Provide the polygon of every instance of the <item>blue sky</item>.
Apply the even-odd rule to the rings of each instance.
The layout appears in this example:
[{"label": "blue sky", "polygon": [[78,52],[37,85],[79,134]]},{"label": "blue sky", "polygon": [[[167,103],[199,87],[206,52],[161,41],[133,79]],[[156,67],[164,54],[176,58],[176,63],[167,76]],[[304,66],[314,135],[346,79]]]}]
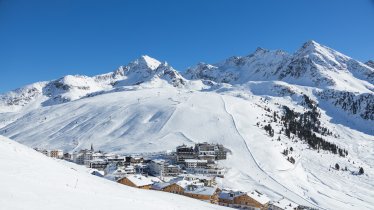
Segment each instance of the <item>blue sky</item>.
[{"label": "blue sky", "polygon": [[283,49],[292,53],[306,41],[312,39],[338,50],[361,61],[374,60],[374,0],[368,0],[214,0],[136,0],[130,1],[88,0],[0,0],[0,93],[38,81],[55,79],[68,74],[76,74],[93,75],[112,71],[144,54],[148,55],[162,61],[166,61],[178,70],[182,70],[201,61],[213,63],[234,55],[247,55],[259,47],[271,49]]}]

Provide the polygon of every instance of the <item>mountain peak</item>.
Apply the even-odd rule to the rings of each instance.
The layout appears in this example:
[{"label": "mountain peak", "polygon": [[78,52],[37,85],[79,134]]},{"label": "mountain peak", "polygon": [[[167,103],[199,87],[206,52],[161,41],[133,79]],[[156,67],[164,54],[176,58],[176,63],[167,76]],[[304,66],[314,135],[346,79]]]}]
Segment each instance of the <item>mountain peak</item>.
[{"label": "mountain peak", "polygon": [[309,46],[319,46],[320,44],[314,40],[310,40],[306,42],[302,45]]},{"label": "mountain peak", "polygon": [[257,47],[254,53],[255,54],[259,54],[264,53],[269,51],[269,50],[259,47]]},{"label": "mountain peak", "polygon": [[130,63],[130,65],[135,66],[139,66],[148,68],[152,70],[154,70],[158,68],[161,63],[161,62],[147,55],[143,55],[134,61]]},{"label": "mountain peak", "polygon": [[320,44],[313,40],[310,40],[302,45],[302,47],[295,53],[296,55],[304,57],[305,56],[309,56],[313,55],[313,57],[319,57],[320,59],[327,60],[333,60],[333,62],[337,64],[341,61],[349,59],[348,57],[335,50],[321,44]]},{"label": "mountain peak", "polygon": [[306,52],[317,51],[322,48],[326,48],[325,47],[313,40],[308,40],[310,41],[305,42],[299,50],[299,51]]}]

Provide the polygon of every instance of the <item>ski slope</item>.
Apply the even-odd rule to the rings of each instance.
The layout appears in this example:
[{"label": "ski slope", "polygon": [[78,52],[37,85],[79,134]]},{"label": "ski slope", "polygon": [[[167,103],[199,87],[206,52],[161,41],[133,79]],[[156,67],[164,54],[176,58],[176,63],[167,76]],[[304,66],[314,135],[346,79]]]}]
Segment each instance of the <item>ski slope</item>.
[{"label": "ski slope", "polygon": [[[181,74],[165,62],[160,62],[148,56],[143,56],[113,72],[92,77],[82,76],[68,76],[52,81],[35,83],[0,96],[0,134],[31,147],[51,149],[59,148],[70,152],[88,148],[93,144],[96,149],[119,153],[146,153],[170,150],[181,144],[189,145],[204,141],[222,144],[232,151],[227,160],[220,163],[228,169],[225,179],[219,180],[219,186],[249,191],[257,189],[267,194],[274,200],[284,197],[299,204],[324,209],[374,209],[374,119],[373,68],[314,41],[309,41],[293,54],[277,51],[258,49],[250,55],[241,57],[235,56],[214,65],[201,63]],[[322,137],[348,151],[349,155],[343,158],[324,151],[312,150],[295,136],[288,138],[283,134],[279,134],[283,126],[278,122],[273,122],[271,114],[275,111],[281,114],[283,104],[298,112],[306,111],[303,101],[304,94],[319,104],[320,123],[333,134]],[[291,147],[295,165],[289,162],[281,152]],[[274,129],[275,137],[270,137],[262,128],[269,123]],[[357,175],[358,167],[364,167],[364,175]],[[346,170],[333,170],[336,163]]]},{"label": "ski slope", "polygon": [[[300,155],[297,164],[293,165],[286,160],[281,153],[284,145],[289,144],[288,140],[282,138],[281,142],[273,141],[264,131],[254,125],[267,114],[263,109],[264,103],[262,97],[253,95],[246,99],[235,97],[228,93],[224,94],[209,92],[192,91],[170,87],[162,88],[148,88],[131,91],[109,93],[54,106],[42,107],[26,113],[21,113],[20,119],[1,129],[4,134],[26,145],[48,148],[60,148],[71,151],[87,148],[93,143],[96,149],[121,153],[148,152],[157,152],[172,149],[181,144],[191,144],[204,141],[221,143],[233,152],[223,164],[228,170],[226,177],[220,181],[221,187],[228,187],[247,191],[257,189],[267,194],[273,199],[277,200],[283,196],[295,202],[303,205],[329,209],[345,209],[350,206],[370,209],[374,204],[372,191],[374,184],[371,180],[373,153],[369,153],[374,146],[370,136],[362,134],[361,144],[356,151],[350,151],[351,159],[365,166],[366,175],[360,177],[328,171],[329,167],[339,161],[343,161],[337,155],[321,154],[307,150],[305,145],[301,143],[291,144]],[[368,155],[364,160],[358,155],[362,152]],[[341,189],[333,189],[335,185],[342,185]],[[333,196],[323,194],[328,189]],[[268,103],[269,108],[276,109],[272,103]],[[284,98],[277,98],[284,103],[288,103]],[[330,180],[333,186],[329,186],[327,181],[322,180]],[[353,130],[350,135],[356,135]]]},{"label": "ski slope", "polygon": [[43,210],[51,209],[62,210],[109,209],[113,210],[120,209],[137,210],[142,209],[163,210],[186,209],[184,210],[197,209],[207,210],[210,209],[229,209],[220,206],[209,204],[204,202],[178,195],[156,191],[142,190],[121,185],[111,181],[91,175],[82,170],[80,166],[73,164],[68,164],[45,156],[16,142],[0,136],[0,166],[2,169],[0,172],[1,183],[0,192],[0,208],[12,210],[34,209]]}]

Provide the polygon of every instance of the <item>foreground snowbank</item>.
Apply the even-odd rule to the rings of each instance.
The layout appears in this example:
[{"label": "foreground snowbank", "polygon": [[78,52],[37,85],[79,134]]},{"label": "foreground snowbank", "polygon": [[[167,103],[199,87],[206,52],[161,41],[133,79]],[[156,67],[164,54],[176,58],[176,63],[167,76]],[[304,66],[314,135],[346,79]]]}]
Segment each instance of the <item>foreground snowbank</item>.
[{"label": "foreground snowbank", "polygon": [[184,209],[188,210],[193,209],[227,209],[216,205],[213,205],[185,197],[162,192],[141,190],[122,185],[93,176],[80,170],[75,169],[50,158],[46,157],[27,147],[1,136],[0,137],[0,177],[1,181],[0,194],[0,208],[16,210],[19,209],[39,209],[37,210],[52,209],[57,210],[68,209],[72,210],[79,209],[109,209],[113,210],[118,209],[134,210],[145,209],[161,210],[176,209]]}]

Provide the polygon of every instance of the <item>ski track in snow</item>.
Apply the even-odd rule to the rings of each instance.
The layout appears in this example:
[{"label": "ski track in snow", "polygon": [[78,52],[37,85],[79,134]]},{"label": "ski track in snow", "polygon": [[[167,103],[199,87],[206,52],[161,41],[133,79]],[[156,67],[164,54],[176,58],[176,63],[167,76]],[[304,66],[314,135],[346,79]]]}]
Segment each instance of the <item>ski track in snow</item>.
[{"label": "ski track in snow", "polygon": [[[246,149],[251,158],[250,161],[254,162],[257,168],[262,174],[270,179],[273,183],[269,185],[272,185],[270,186],[278,185],[279,187],[285,189],[281,192],[277,191],[278,194],[280,195],[284,195],[284,192],[287,192],[287,198],[291,199],[292,200],[296,200],[291,198],[293,198],[295,196],[305,201],[307,203],[304,205],[310,205],[323,209],[320,207],[316,205],[318,205],[317,203],[313,203],[304,198],[290,190],[286,187],[277,181],[263,170],[259,165],[255,158],[254,157],[245,139],[240,132],[236,124],[234,116],[227,110],[226,103],[222,95],[220,95],[220,97],[222,101],[225,112],[231,117],[232,121],[232,123],[236,131],[241,138],[243,143],[244,143]],[[290,194],[288,192],[292,193],[292,196],[290,196]],[[265,180],[267,180],[266,177]]]},{"label": "ski track in snow", "polygon": [[[261,118],[261,114],[266,114],[264,104],[260,103],[259,98],[241,99],[228,94],[221,94],[209,92],[199,92],[178,94],[174,89],[158,90],[148,89],[135,92],[119,92],[78,100],[70,103],[42,108],[29,113],[24,113],[26,117],[9,125],[0,131],[8,130],[7,134],[26,144],[35,144],[51,146],[58,145],[62,148],[66,147],[74,150],[89,147],[90,143],[94,143],[95,148],[109,151],[129,153],[134,152],[155,152],[170,150],[183,143],[190,145],[196,142],[209,141],[222,144],[228,147],[232,152],[222,164],[229,170],[226,177],[222,182],[220,186],[247,191],[256,189],[268,195],[275,200],[283,196],[300,204],[328,209],[351,206],[350,201],[354,207],[360,206],[370,210],[370,194],[356,194],[347,190],[343,191],[344,195],[333,187],[340,183],[349,185],[344,178],[340,181],[326,180],[330,174],[319,174],[315,179],[311,174],[313,170],[326,170],[326,165],[321,165],[320,161],[311,166],[308,162],[315,152],[306,149],[296,165],[290,165],[276,149],[277,141],[272,142],[262,129],[254,125],[258,122],[256,116]],[[73,134],[78,141],[72,149],[68,144],[60,144],[69,139]],[[339,195],[336,199],[332,199],[320,193],[325,192]],[[31,123],[46,115],[47,121],[37,121],[36,124]],[[372,185],[364,182],[361,187],[366,190]],[[147,100],[136,101],[139,96],[147,96]],[[366,140],[362,140],[364,149],[369,145]],[[47,139],[43,139],[45,134],[52,135]],[[162,92],[158,97],[155,92]],[[296,149],[301,147],[291,144]],[[286,140],[285,145],[292,142]],[[366,169],[370,175],[370,168]],[[362,202],[369,202],[365,206]],[[354,195],[357,199],[348,195]],[[148,97],[153,94],[153,98]],[[331,186],[326,185],[331,182]]]}]

